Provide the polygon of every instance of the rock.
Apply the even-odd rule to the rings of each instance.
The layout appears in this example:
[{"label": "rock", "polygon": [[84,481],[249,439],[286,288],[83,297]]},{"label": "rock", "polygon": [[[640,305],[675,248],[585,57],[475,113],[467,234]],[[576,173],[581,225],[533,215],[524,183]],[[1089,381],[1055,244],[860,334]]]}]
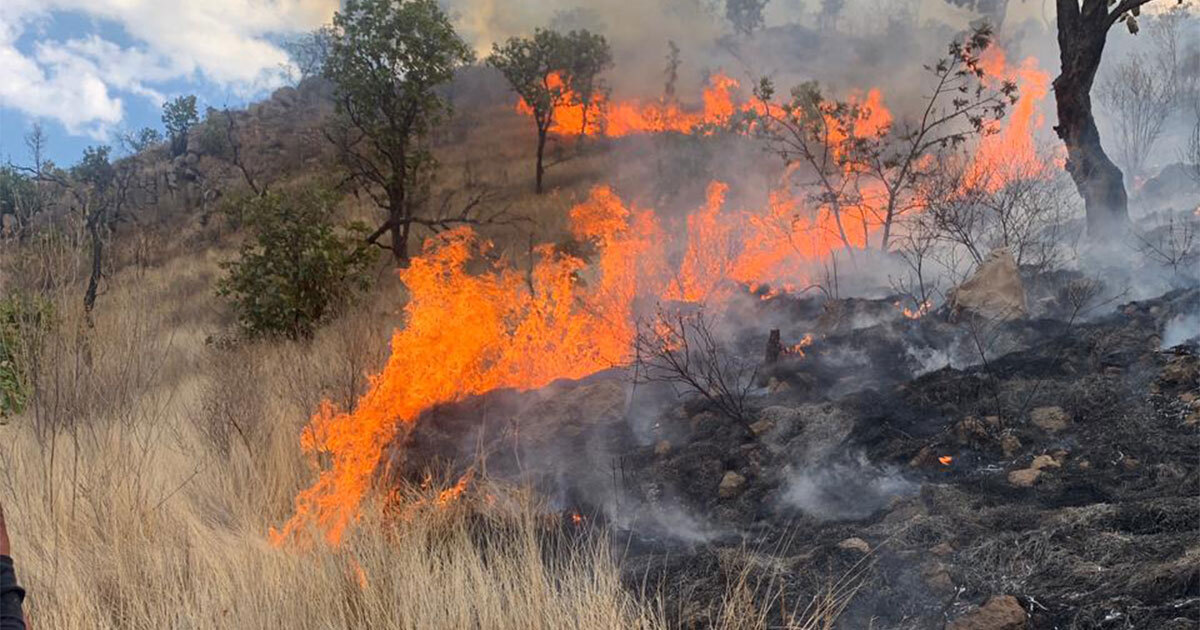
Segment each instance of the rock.
[{"label": "rock", "polygon": [[1019,487],[1030,487],[1036,483],[1041,474],[1041,470],[1033,468],[1011,471],[1008,476],[1008,481],[1013,485]]},{"label": "rock", "polygon": [[1011,457],[1020,451],[1022,445],[1019,439],[1015,435],[1007,434],[1001,440],[1001,447],[1003,452],[1006,457]]},{"label": "rock", "polygon": [[1026,296],[1017,265],[1010,252],[1005,248],[999,248],[991,252],[986,260],[979,266],[971,277],[953,290],[950,301],[952,317],[956,317],[964,312],[969,312],[989,319],[1008,320],[1024,317],[1027,312]]},{"label": "rock", "polygon": [[1033,460],[1029,468],[1035,470],[1040,471],[1046,468],[1058,468],[1062,465],[1050,455],[1038,455]]},{"label": "rock", "polygon": [[936,556],[943,557],[948,556],[954,553],[954,547],[947,542],[942,542],[930,549],[930,552]]},{"label": "rock", "polygon": [[955,590],[953,580],[944,564],[939,561],[934,561],[926,564],[922,567],[921,572],[922,578],[928,587],[933,590],[939,592],[947,592]]},{"label": "rock", "polygon": [[769,393],[774,394],[790,391],[791,387],[786,381],[782,381],[774,377],[771,377],[768,382],[767,387]]},{"label": "rock", "polygon": [[749,429],[754,435],[759,436],[763,435],[771,431],[775,426],[775,422],[770,419],[764,419],[755,422],[749,425]]},{"label": "rock", "polygon": [[915,468],[921,468],[930,466],[938,461],[938,457],[935,453],[934,449],[930,446],[925,446],[909,461],[909,466]]},{"label": "rock", "polygon": [[1062,408],[1054,406],[1034,408],[1031,414],[1031,421],[1035,425],[1050,433],[1056,433],[1067,428],[1070,422],[1070,418]]},{"label": "rock", "polygon": [[981,607],[946,625],[946,630],[1021,630],[1027,627],[1027,615],[1016,598],[1009,595],[993,597]]},{"label": "rock", "polygon": [[670,442],[666,440],[661,440],[656,443],[654,450],[655,455],[659,456],[663,456],[669,454],[672,449]]},{"label": "rock", "polygon": [[956,424],[954,428],[955,435],[959,443],[963,445],[977,445],[985,441],[988,437],[988,433],[983,421],[973,416],[968,416]]},{"label": "rock", "polygon": [[870,552],[870,545],[863,539],[856,537],[852,537],[840,541],[837,546],[842,549],[857,551],[866,554]]},{"label": "rock", "polygon": [[724,475],[720,483],[718,490],[718,496],[721,498],[730,498],[735,497],[740,494],[746,481],[745,477],[733,471],[727,471]]}]

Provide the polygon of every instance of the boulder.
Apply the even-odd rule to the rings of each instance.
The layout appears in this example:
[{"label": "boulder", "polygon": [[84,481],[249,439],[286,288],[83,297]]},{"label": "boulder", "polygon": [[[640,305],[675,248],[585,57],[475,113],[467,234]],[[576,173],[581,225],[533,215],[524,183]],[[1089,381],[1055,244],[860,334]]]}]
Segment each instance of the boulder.
[{"label": "boulder", "polygon": [[730,498],[735,497],[740,494],[746,482],[745,477],[733,471],[727,471],[724,475],[720,483],[718,490],[718,496],[721,498]]},{"label": "boulder", "polygon": [[1028,468],[1010,472],[1008,476],[1008,481],[1013,485],[1019,487],[1030,487],[1036,483],[1041,474],[1041,470],[1034,468]]},{"label": "boulder", "polygon": [[1027,615],[1016,598],[1009,595],[993,597],[981,607],[946,625],[946,630],[1021,630],[1027,627]]},{"label": "boulder", "polygon": [[1070,422],[1070,418],[1066,412],[1060,407],[1056,406],[1034,408],[1031,413],[1031,420],[1034,425],[1050,433],[1056,433],[1067,428]]},{"label": "boulder", "polygon": [[856,537],[852,537],[840,541],[837,546],[842,549],[849,550],[853,550],[865,554],[870,553],[870,545],[863,539]]},{"label": "boulder", "polygon": [[953,290],[950,301],[952,318],[956,318],[966,312],[989,319],[1006,320],[1022,318],[1027,314],[1027,306],[1026,295],[1016,262],[1007,248],[1000,248],[992,251],[971,277]]}]

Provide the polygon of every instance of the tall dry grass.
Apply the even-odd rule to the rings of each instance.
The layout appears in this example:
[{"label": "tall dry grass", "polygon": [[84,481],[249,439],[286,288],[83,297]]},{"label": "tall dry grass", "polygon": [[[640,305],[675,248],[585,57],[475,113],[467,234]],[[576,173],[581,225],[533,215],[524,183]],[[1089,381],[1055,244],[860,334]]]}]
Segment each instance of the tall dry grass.
[{"label": "tall dry grass", "polygon": [[[619,563],[600,531],[561,545],[535,501],[462,502],[449,509],[417,509],[400,518],[384,518],[372,507],[342,547],[272,548],[265,533],[288,516],[294,494],[311,482],[312,470],[299,451],[297,436],[312,409],[324,397],[349,405],[366,385],[365,376],[385,358],[389,331],[397,322],[396,291],[388,290],[303,343],[212,344],[208,340],[229,322],[210,292],[223,252],[176,255],[160,266],[133,264],[111,274],[89,326],[81,311],[78,260],[69,247],[32,251],[0,261],[8,272],[0,291],[35,291],[56,306],[54,328],[28,342],[38,347],[33,398],[27,410],[0,426],[0,498],[8,518],[19,573],[29,592],[26,610],[34,628],[513,628],[664,628],[669,626],[653,587],[636,595],[621,585]],[[768,614],[751,597],[745,580],[732,580],[731,593],[722,602],[706,602],[723,628],[767,628]],[[811,624],[812,615],[791,617],[795,628],[830,627]]]}]

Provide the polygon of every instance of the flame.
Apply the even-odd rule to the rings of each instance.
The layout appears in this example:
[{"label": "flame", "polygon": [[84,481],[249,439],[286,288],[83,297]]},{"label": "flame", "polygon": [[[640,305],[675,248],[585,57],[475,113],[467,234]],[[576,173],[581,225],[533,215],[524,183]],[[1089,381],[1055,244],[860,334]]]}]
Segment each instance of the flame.
[{"label": "flame", "polygon": [[575,525],[581,525],[585,520],[583,516],[577,512],[573,512],[570,516],[571,522]]},{"label": "flame", "polygon": [[[550,131],[555,134],[621,137],[637,134],[672,132],[689,134],[704,126],[725,124],[736,112],[749,110],[754,105],[734,103],[734,96],[740,85],[738,81],[721,73],[712,74],[703,92],[702,109],[689,111],[673,100],[611,102],[601,93],[594,95],[586,111],[587,119],[585,124],[585,111],[581,98],[567,87],[558,73],[552,73],[546,77],[546,85],[561,96],[555,100]],[[516,110],[525,115],[533,115],[533,109],[522,99],[518,99]]]},{"label": "flame", "polygon": [[[368,490],[385,446],[430,406],[504,387],[527,389],[541,387],[558,378],[579,378],[622,362],[636,332],[630,310],[635,288],[621,286],[637,269],[638,236],[611,231],[618,223],[600,220],[588,228],[600,242],[614,245],[603,250],[600,268],[618,277],[602,276],[593,288],[579,286],[578,275],[586,265],[579,259],[555,253],[548,245],[537,249],[540,259],[528,277],[502,261],[480,274],[466,272],[467,261],[488,247],[464,227],[429,238],[421,255],[399,274],[412,295],[405,309],[406,325],[393,334],[391,358],[352,411],[342,411],[326,400],[301,436],[301,447],[312,457],[327,453],[330,467],[321,470],[315,483],[296,496],[294,516],[270,537],[277,545],[315,526],[330,544],[337,544],[358,513],[358,508]],[[602,216],[605,212],[629,213],[623,206],[614,206],[610,192],[600,188],[589,202],[602,208],[578,213],[582,216]]]},{"label": "flame", "polygon": [[[905,307],[902,310],[903,316],[909,319],[917,319],[929,313],[932,307],[931,301],[926,300],[917,306],[916,311]],[[899,302],[895,306],[900,307]]]},{"label": "flame", "polygon": [[[967,187],[979,186],[993,192],[1018,179],[1044,175],[1049,167],[1035,145],[1036,132],[1045,126],[1045,118],[1040,112],[1040,105],[1050,92],[1050,74],[1040,68],[1035,57],[1026,57],[1019,66],[1009,66],[1005,51],[1000,46],[991,46],[981,55],[981,65],[989,82],[1012,81],[1019,86],[1018,99],[1004,121],[989,122],[989,134],[984,136],[974,154],[966,179]],[[1050,160],[1053,164],[1060,156],[1056,155]]]},{"label": "flame", "polygon": [[[301,436],[301,447],[314,464],[325,460],[313,484],[296,495],[293,516],[271,535],[271,542],[304,541],[312,531],[336,546],[355,521],[380,467],[384,449],[412,426],[427,408],[500,388],[534,389],[561,378],[575,379],[628,362],[637,330],[635,306],[641,300],[686,300],[718,307],[748,289],[766,297],[809,287],[812,275],[841,251],[865,248],[879,229],[880,188],[865,188],[861,202],[839,210],[808,203],[785,189],[772,191],[764,208],[733,208],[728,184],[710,181],[704,205],[686,218],[685,243],[668,239],[653,210],[625,203],[610,186],[598,186],[569,213],[571,235],[595,246],[589,262],[548,245],[537,247],[531,269],[518,269],[503,257],[477,271],[489,244],[464,227],[430,237],[408,268],[398,272],[411,297],[404,310],[405,324],[392,335],[390,359],[351,411],[323,401]],[[578,104],[555,108],[555,128],[564,132],[618,135],[666,130],[688,132],[705,123],[724,120],[752,105],[734,103],[737,82],[719,73],[711,78],[701,111],[685,111],[676,103],[594,102],[586,126]],[[1023,93],[1009,123],[982,141],[974,162],[981,177],[986,164],[1039,165],[1029,134],[1042,123],[1036,109],[1048,86],[1045,76],[1029,59],[1016,69],[1006,66],[1001,52],[987,61],[998,75],[1017,77]],[[850,98],[860,104],[851,122],[836,132],[866,136],[885,132],[894,121],[878,89]],[[458,500],[472,480],[470,472],[435,499],[436,507]],[[802,355],[813,339],[808,335],[788,351]],[[930,310],[927,303],[904,315],[918,318]],[[683,252],[677,265],[668,264],[670,252]]]},{"label": "flame", "polygon": [[805,353],[804,349],[812,345],[814,341],[812,334],[808,333],[796,344],[787,349],[786,352],[800,357],[804,357]]},{"label": "flame", "polygon": [[937,459],[942,465],[947,466],[951,465],[953,462],[953,456],[941,456]]}]

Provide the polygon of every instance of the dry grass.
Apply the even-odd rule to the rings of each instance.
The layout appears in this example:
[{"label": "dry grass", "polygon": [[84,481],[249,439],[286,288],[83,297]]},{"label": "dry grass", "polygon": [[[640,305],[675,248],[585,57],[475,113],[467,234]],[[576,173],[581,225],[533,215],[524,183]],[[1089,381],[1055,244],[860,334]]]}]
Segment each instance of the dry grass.
[{"label": "dry grass", "polygon": [[[162,265],[128,264],[112,276],[98,302],[92,328],[80,313],[79,262],[67,248],[35,251],[36,266],[7,251],[3,270],[24,269],[0,288],[35,290],[56,304],[57,321],[52,332],[40,340],[36,394],[28,410],[0,426],[0,498],[9,520],[19,572],[30,593],[26,609],[33,627],[44,628],[514,628],[666,628],[661,603],[653,596],[637,597],[621,585],[619,568],[601,531],[547,555],[553,532],[534,501],[503,502],[504,508],[473,509],[470,500],[450,510],[420,510],[398,521],[370,513],[341,548],[277,549],[268,545],[266,531],[287,518],[295,492],[311,482],[312,471],[300,453],[297,437],[310,412],[323,397],[348,405],[365,388],[365,376],[384,360],[389,332],[398,322],[400,289],[387,285],[368,303],[331,324],[309,343],[260,343],[223,349],[206,341],[229,323],[212,294],[212,282],[228,250],[164,256]],[[704,602],[725,611],[721,628],[766,628],[767,615],[754,604],[745,581],[737,581],[726,602]],[[797,617],[791,628],[821,628]]]}]

